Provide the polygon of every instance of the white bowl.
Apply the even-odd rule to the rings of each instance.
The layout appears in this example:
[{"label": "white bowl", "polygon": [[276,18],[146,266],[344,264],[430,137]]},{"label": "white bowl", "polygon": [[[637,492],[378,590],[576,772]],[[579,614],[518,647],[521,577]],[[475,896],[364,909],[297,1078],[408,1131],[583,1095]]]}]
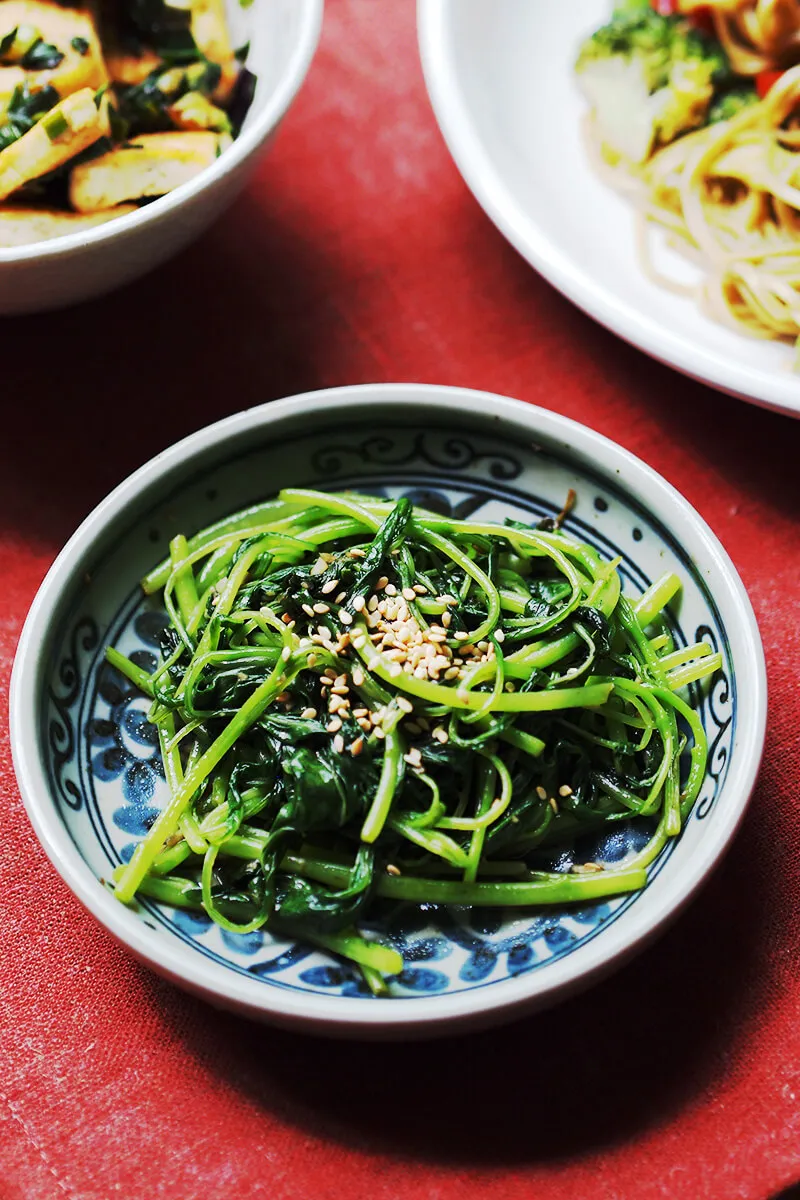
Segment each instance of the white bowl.
[{"label": "white bowl", "polygon": [[108,292],[146,273],[188,244],[208,226],[239,193],[290,106],[308,70],[320,35],[324,0],[255,0],[253,6],[243,11],[238,0],[227,0],[229,18],[236,46],[251,41],[247,65],[257,79],[256,95],[240,136],[213,165],[191,181],[136,212],[90,230],[41,243],[15,248],[0,248],[0,313],[5,315],[56,309]]},{"label": "white bowl", "polygon": [[[11,740],[16,772],[30,819],[53,864],[85,907],[142,961],[180,985],[246,1015],[329,1034],[429,1036],[466,1025],[487,1024],[551,1003],[621,963],[672,919],[715,866],[737,828],[755,780],[763,746],[766,708],[765,671],[758,630],[743,586],[718,540],[682,497],[642,462],[594,432],[552,412],[486,393],[423,385],[373,385],[313,393],[238,413],[180,442],[137,471],[89,516],[56,560],[32,605],[20,642],[10,687]],[[208,921],[145,902],[135,909],[122,906],[99,881],[132,851],[164,797],[151,744],[141,730],[146,702],[102,663],[106,644],[152,656],[153,637],[137,582],[176,530],[192,531],[290,484],[407,494],[429,508],[535,521],[558,512],[570,486],[579,498],[566,526],[610,557],[620,556],[624,586],[639,592],[666,569],[677,569],[685,581],[675,638],[707,637],[722,650],[724,665],[699,707],[712,751],[702,792],[680,838],[653,866],[643,892],[567,912],[503,913],[409,911],[375,926],[404,954],[405,969],[392,985],[393,998],[378,1001],[361,991],[355,973],[305,946],[260,933],[232,939]]]},{"label": "white bowl", "polygon": [[[582,137],[581,124],[587,107],[576,85],[572,68],[581,40],[610,18],[612,0],[417,0],[421,56],[430,99],[448,147],[464,179],[487,214],[518,251],[557,288],[599,322],[655,358],[731,394],[799,417],[800,379],[792,371],[792,349],[785,344],[756,340],[704,317],[692,299],[673,294],[647,279],[636,255],[634,219],[631,206],[593,172]],[[689,278],[685,261],[661,245],[659,263],[680,278]]]}]

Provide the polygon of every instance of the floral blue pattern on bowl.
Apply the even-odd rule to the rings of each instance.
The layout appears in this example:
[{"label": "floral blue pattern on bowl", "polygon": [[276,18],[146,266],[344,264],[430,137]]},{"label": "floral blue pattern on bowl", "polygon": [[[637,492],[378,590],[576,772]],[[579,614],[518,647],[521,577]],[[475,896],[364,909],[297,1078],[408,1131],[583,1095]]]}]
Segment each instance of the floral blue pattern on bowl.
[{"label": "floral blue pattern on bowl", "polygon": [[[137,522],[93,572],[77,608],[64,624],[48,689],[46,744],[51,785],[72,838],[97,875],[103,878],[129,857],[166,799],[166,786],[154,731],[146,719],[148,701],[104,661],[104,647],[112,642],[149,670],[155,665],[163,614],[132,585],[162,552],[169,537],[179,530],[189,533],[229,512],[264,498],[286,484],[360,490],[392,497],[406,495],[419,505],[454,516],[498,520],[508,517],[533,523],[558,514],[569,488],[576,488],[579,500],[564,527],[618,563],[626,591],[638,594],[662,571],[675,568],[684,580],[684,592],[675,616],[676,643],[704,638],[723,651],[724,666],[705,693],[695,695],[710,744],[709,771],[688,827],[709,818],[728,769],[735,730],[736,697],[727,636],[705,582],[676,539],[619,487],[572,463],[569,455],[472,435],[455,436],[432,429],[391,428],[369,436],[362,429],[301,436],[276,448],[258,448],[187,484],[146,523]],[[635,895],[570,909],[531,912],[383,905],[361,929],[391,942],[403,955],[404,971],[390,983],[393,995],[412,998],[493,986],[527,972],[540,971],[591,942],[642,898]],[[144,922],[164,936],[188,943],[195,951],[267,985],[338,996],[371,998],[356,969],[305,945],[261,932],[237,936],[221,930],[202,914],[176,911],[147,901],[140,904]],[[575,849],[577,860],[619,861],[642,845],[647,829],[635,824]],[[650,869],[651,882],[663,870],[675,848],[674,843]],[[558,857],[557,868],[568,870],[572,860],[566,852]]]}]

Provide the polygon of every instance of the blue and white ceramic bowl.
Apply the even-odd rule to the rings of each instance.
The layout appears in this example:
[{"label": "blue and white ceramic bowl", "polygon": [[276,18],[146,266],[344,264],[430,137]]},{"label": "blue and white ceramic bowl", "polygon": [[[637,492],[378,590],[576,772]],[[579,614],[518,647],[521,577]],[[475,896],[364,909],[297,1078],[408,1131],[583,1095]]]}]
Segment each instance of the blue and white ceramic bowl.
[{"label": "blue and white ceramic bowl", "polygon": [[[765,669],[758,631],[744,588],[720,543],[683,498],[643,463],[595,433],[551,412],[485,393],[418,385],[376,385],[313,393],[240,413],[186,439],[136,472],[90,515],[59,556],[34,602],[20,642],[11,688],[11,737],[16,771],[29,816],[51,861],[83,904],[142,961],[180,985],[246,1015],[331,1034],[427,1036],[458,1026],[500,1020],[551,1002],[613,967],[664,926],[696,890],[732,839],[751,792],[763,749],[766,709]],[[102,882],[129,855],[166,797],[163,772],[145,701],[103,659],[110,641],[149,668],[154,663],[161,616],[136,585],[176,530],[192,532],[289,484],[338,489],[354,487],[391,496],[406,495],[429,508],[463,516],[534,521],[558,513],[570,486],[579,498],[565,526],[609,557],[618,557],[626,590],[638,593],[667,568],[680,572],[685,588],[675,619],[677,640],[706,638],[722,651],[724,666],[698,701],[711,748],[708,776],[683,834],[651,868],[649,886],[639,894],[566,911],[510,912],[409,907],[380,914],[372,927],[401,950],[406,967],[391,985],[393,999],[375,1000],[365,991],[355,971],[302,944],[260,933],[231,936],[203,918],[150,903],[124,908]],[[608,838],[595,852],[616,862],[636,846],[637,833]]]}]

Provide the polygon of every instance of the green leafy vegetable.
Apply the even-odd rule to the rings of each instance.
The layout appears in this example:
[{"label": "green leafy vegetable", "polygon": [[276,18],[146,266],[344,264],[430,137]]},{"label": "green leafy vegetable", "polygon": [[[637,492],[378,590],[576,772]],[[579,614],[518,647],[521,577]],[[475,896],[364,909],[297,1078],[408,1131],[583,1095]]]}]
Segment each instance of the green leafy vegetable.
[{"label": "green leafy vegetable", "polygon": [[[633,602],[624,597],[615,567],[562,531],[447,519],[399,502],[287,488],[279,497],[193,536],[172,538],[169,558],[143,581],[166,611],[161,664],[150,676],[112,647],[107,661],[150,697],[172,797],[128,863],[116,872],[116,895],[125,903],[139,894],[205,911],[225,928],[242,932],[267,925],[334,950],[358,963],[375,994],[386,992],[382,976],[401,969],[395,954],[357,932],[376,897],[412,903],[544,906],[619,894],[645,886],[647,867],[682,826],[705,776],[706,744],[702,726],[679,689],[714,673],[722,660],[704,643],[676,650],[664,610],[681,585],[667,574]],[[647,847],[620,865],[580,861],[575,840],[632,820],[652,823]]]}]

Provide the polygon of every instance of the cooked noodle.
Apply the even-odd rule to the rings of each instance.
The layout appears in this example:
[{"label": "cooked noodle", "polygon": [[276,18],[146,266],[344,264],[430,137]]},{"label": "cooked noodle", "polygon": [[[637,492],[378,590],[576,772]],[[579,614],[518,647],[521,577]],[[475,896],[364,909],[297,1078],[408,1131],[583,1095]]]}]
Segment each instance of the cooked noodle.
[{"label": "cooked noodle", "polygon": [[695,294],[703,308],[716,320],[766,339],[800,338],[800,65],[785,73],[764,99],[733,117],[685,135],[657,152],[642,166],[633,166],[603,146],[591,121],[588,138],[614,184],[635,200],[644,225],[654,223],[666,231],[668,243],[702,268],[703,282],[694,288],[664,278],[654,267],[646,234],[640,240],[645,270],[652,279],[676,292]]},{"label": "cooked noodle", "polygon": [[702,10],[710,13],[716,34],[727,54],[734,72],[740,75],[755,75],[766,69],[792,66],[800,60],[800,0],[679,0],[676,7],[678,12],[689,14]]}]

